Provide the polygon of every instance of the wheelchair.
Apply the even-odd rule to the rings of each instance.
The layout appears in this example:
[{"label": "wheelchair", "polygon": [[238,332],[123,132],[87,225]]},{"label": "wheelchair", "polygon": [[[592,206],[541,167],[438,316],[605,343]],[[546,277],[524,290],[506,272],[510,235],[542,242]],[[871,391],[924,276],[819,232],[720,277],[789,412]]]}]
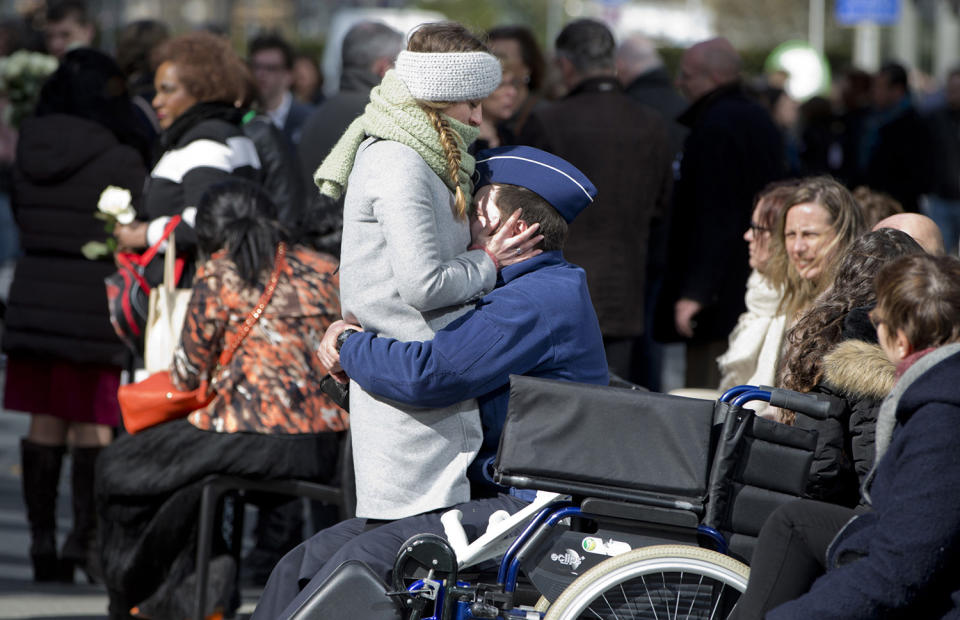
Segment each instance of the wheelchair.
[{"label": "wheelchair", "polygon": [[[511,377],[509,410],[494,468],[496,481],[505,486],[536,491],[536,500],[514,515],[492,514],[485,534],[469,544],[455,509],[442,516],[446,537],[423,533],[407,540],[397,554],[390,588],[359,561],[342,564],[293,618],[364,618],[368,620],[603,619],[726,618],[747,586],[750,558],[762,523],[777,506],[803,495],[816,447],[816,432],[768,421],[744,406],[757,400],[819,418],[835,415],[842,404],[835,398],[763,387],[741,386],[729,390],[717,402],[653,393],[516,376]],[[499,558],[496,573],[484,573],[481,567]]]}]

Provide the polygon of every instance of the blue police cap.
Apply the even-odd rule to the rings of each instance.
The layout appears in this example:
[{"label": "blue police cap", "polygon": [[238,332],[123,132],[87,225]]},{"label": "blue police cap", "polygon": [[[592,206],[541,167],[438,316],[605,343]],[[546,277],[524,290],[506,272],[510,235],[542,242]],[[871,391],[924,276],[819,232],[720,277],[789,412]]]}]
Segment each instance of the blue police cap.
[{"label": "blue police cap", "polygon": [[475,191],[488,184],[495,183],[511,184],[527,188],[535,192],[555,208],[568,223],[574,220],[577,215],[592,202],[597,192],[596,188],[582,172],[565,160],[542,150],[526,146],[506,146],[480,151],[475,155],[477,180]]}]

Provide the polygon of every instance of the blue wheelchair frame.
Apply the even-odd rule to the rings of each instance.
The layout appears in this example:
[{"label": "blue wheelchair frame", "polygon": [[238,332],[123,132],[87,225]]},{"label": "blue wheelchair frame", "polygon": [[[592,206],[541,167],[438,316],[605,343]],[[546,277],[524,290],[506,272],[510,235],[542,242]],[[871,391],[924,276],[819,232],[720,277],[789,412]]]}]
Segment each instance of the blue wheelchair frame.
[{"label": "blue wheelchair frame", "polygon": [[[465,620],[531,618],[532,610],[515,608],[513,602],[516,591],[521,562],[527,552],[545,538],[556,525],[569,518],[599,519],[596,515],[586,512],[569,500],[559,500],[540,510],[524,528],[507,550],[500,563],[496,584],[473,584],[459,580],[454,587],[434,579],[419,579],[412,583],[406,590],[407,598],[414,599],[426,596],[434,601],[432,616],[416,616],[417,620]],[[771,397],[785,405],[784,391],[762,386],[736,386],[723,394],[719,400],[740,407],[749,402],[758,401],[771,402]],[[716,529],[700,524],[696,529],[701,540],[709,541],[714,550],[728,555],[728,546],[725,537]],[[502,594],[497,597],[502,605],[494,606],[475,600],[482,589]],[[650,504],[662,507],[690,509],[688,506],[662,498],[650,497]],[[451,604],[454,597],[474,600],[458,600]]]}]

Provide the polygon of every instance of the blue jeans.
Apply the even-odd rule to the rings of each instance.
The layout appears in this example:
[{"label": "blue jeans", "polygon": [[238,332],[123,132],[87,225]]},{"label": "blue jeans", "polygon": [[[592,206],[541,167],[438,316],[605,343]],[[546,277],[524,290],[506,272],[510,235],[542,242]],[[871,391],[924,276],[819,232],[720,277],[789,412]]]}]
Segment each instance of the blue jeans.
[{"label": "blue jeans", "polygon": [[933,195],[926,195],[921,203],[923,212],[932,219],[939,227],[943,237],[945,249],[948,255],[956,255],[960,241],[960,200],[949,200]]}]

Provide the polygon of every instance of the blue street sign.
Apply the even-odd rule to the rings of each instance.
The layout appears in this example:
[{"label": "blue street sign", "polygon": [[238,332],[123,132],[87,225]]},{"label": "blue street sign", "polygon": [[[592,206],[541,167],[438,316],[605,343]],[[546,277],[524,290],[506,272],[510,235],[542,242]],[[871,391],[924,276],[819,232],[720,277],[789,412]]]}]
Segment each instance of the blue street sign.
[{"label": "blue street sign", "polygon": [[900,9],[900,0],[836,0],[836,20],[843,25],[854,25],[861,22],[871,22],[885,25],[889,25],[898,21]]}]

